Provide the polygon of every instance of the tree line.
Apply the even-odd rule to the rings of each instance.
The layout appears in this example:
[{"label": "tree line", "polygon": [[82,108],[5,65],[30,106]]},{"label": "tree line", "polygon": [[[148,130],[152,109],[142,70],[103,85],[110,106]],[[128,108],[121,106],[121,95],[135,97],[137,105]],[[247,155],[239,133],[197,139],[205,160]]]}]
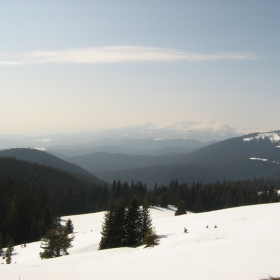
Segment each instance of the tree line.
[{"label": "tree line", "polygon": [[[184,201],[187,210],[198,213],[199,212],[210,211],[233,207],[258,204],[266,203],[279,202],[279,197],[277,189],[279,188],[279,180],[278,182],[260,179],[254,182],[249,180],[247,181],[224,182],[210,183],[208,184],[194,183],[190,186],[185,183],[180,183],[176,180],[172,181],[168,186],[155,187],[149,191],[149,197],[151,205],[157,205],[163,207],[167,207],[167,205],[173,205],[178,207],[180,201]],[[264,184],[260,184],[261,181]]]},{"label": "tree line", "polygon": [[145,197],[147,197],[150,206],[158,206],[166,208],[168,205],[179,206],[180,201],[184,201],[187,211],[197,212],[211,211],[220,209],[240,206],[266,203],[279,202],[280,197],[277,190],[280,189],[280,181],[260,179],[255,179],[253,180],[226,182],[228,181],[204,184],[194,182],[190,186],[186,183],[179,183],[178,180],[172,180],[168,186],[157,186],[157,184],[151,189],[147,189],[146,185],[140,182],[133,183],[129,186],[127,182],[114,181],[109,192],[109,201],[113,201],[120,198],[124,198],[124,203],[126,207],[134,195],[136,195],[142,206]]}]

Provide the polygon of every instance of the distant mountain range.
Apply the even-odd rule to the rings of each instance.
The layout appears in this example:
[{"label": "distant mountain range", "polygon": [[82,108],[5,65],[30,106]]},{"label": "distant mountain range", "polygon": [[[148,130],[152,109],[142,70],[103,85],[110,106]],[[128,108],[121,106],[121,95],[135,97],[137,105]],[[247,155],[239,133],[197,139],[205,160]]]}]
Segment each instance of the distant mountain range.
[{"label": "distant mountain range", "polygon": [[165,127],[158,127],[152,123],[146,123],[141,125],[129,126],[108,130],[99,131],[94,134],[95,138],[102,139],[106,138],[115,139],[192,139],[204,142],[214,141],[218,141],[226,139],[233,137],[238,136],[238,133],[232,128],[227,125],[211,121],[203,123],[196,122],[190,121],[192,122],[178,122],[171,126]]},{"label": "distant mountain range", "polygon": [[173,179],[190,183],[197,181],[204,183],[226,180],[235,180],[259,178],[263,177],[268,178],[278,179],[280,174],[280,131],[276,131],[269,133],[256,133],[229,139],[215,143],[188,153],[153,155],[137,156],[133,155],[106,153],[95,153],[69,158],[68,160],[82,167],[105,181],[111,182],[115,179],[124,181],[139,180],[145,182],[151,187],[157,182],[159,184],[168,184]]},{"label": "distant mountain range", "polygon": [[156,140],[169,139],[190,139],[199,141],[204,143],[212,141],[219,141],[235,137],[239,135],[235,130],[227,125],[218,123],[213,121],[203,123],[195,122],[180,122],[168,127],[159,128],[155,124],[149,123],[138,125],[122,127],[112,129],[102,130],[94,132],[83,132],[71,134],[44,135],[36,137],[32,137],[21,135],[0,135],[0,149],[22,147],[44,149],[59,149],[67,147],[72,150],[85,149],[83,148],[106,146],[105,142],[109,139],[119,140],[132,139],[152,139]]},{"label": "distant mountain range", "polygon": [[89,144],[85,144],[64,146],[55,146],[47,147],[45,150],[50,153],[62,158],[68,159],[69,157],[80,156],[86,155],[94,153],[122,153],[128,155],[158,155],[174,153],[187,153],[206,146],[216,141],[208,142],[202,142],[197,140],[189,139],[121,139],[102,139],[104,140],[95,141]]},{"label": "distant mountain range", "polygon": [[[139,139],[135,138],[104,139],[91,142],[65,146],[52,146],[46,147],[47,152],[25,149],[2,150],[0,157],[14,157],[19,159],[43,164],[85,176],[92,176],[110,184],[115,180],[128,181],[141,181],[152,188],[156,183],[160,185],[168,185],[173,178],[190,184],[194,181],[204,183],[226,180],[240,180],[258,178],[280,179],[280,131],[263,133],[256,133],[235,137],[217,142],[203,142],[191,139],[179,139],[143,138]],[[182,129],[182,124],[178,124]]]}]

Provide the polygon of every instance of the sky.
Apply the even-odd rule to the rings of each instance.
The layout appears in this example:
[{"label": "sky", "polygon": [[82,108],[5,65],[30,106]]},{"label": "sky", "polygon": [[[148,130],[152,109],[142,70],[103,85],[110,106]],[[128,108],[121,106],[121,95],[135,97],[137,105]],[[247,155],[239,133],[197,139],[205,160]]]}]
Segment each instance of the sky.
[{"label": "sky", "polygon": [[175,0],[78,0],[33,0],[0,0],[0,134],[20,134],[35,135],[89,131],[152,122],[159,126],[169,126],[176,122],[189,121],[201,122],[211,120],[226,124],[239,130],[254,131],[279,130],[280,77],[280,1],[265,0],[261,1]]}]

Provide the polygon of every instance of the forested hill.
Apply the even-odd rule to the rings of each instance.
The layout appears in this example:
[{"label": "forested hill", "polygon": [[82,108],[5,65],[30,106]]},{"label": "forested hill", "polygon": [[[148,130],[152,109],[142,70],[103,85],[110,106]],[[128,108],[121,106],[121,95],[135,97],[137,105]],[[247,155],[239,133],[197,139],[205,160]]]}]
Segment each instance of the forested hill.
[{"label": "forested hill", "polygon": [[80,177],[84,177],[89,179],[93,182],[97,184],[103,184],[104,182],[96,177],[91,173],[83,169],[82,167],[59,158],[46,152],[34,149],[24,148],[16,148],[12,149],[4,150],[0,151],[0,157],[2,158],[6,157],[13,158],[29,162],[52,167],[58,169],[72,173]]},{"label": "forested hill", "polygon": [[16,244],[38,240],[43,235],[50,226],[54,217],[65,215],[87,213],[105,210],[108,204],[108,190],[106,186],[98,185],[84,179],[79,178],[68,172],[49,167],[12,158],[0,158],[0,248],[1,246],[1,238],[3,243],[7,245],[11,237]]},{"label": "forested hill", "polygon": [[100,192],[104,190],[104,185],[95,184],[83,178],[79,178],[68,172],[59,170],[54,168],[19,160],[12,158],[0,158],[0,178],[8,178],[17,184],[19,182],[23,185],[27,185],[32,188],[35,192],[43,190],[44,195],[50,199],[52,205],[53,213],[57,216],[63,215],[71,213],[74,214],[104,210],[103,205],[96,208],[95,203],[99,196]]}]

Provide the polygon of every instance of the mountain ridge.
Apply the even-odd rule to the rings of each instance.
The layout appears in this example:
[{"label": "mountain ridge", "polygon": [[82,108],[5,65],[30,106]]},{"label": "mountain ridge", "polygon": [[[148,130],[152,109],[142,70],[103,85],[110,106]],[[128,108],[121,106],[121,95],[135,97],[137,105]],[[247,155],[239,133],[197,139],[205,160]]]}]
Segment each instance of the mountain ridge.
[{"label": "mountain ridge", "polygon": [[[114,179],[119,179],[123,181],[138,180],[144,180],[151,188],[156,183],[168,184],[172,180],[179,176],[181,180],[190,183],[198,180],[205,183],[223,180],[232,180],[249,179],[272,176],[275,178],[280,172],[280,154],[279,141],[272,142],[266,137],[259,137],[267,134],[254,133],[229,139],[212,144],[189,153],[181,154],[164,155],[141,158],[136,156],[130,157],[120,154],[111,155],[105,154],[103,158],[96,157],[96,163],[103,161],[103,166],[106,167],[106,159],[111,158],[107,161],[115,168],[105,168],[91,171],[104,180],[110,181]],[[96,154],[92,154],[91,168],[93,168]],[[280,135],[280,131],[275,131],[273,135]],[[254,140],[248,141],[243,140],[251,137]],[[181,170],[182,174],[178,173],[177,170]],[[264,160],[255,160],[253,159],[266,159]],[[169,179],[166,178],[169,173]],[[254,138],[259,135],[258,139]],[[146,159],[146,163],[142,160]],[[124,157],[127,161],[125,163]],[[85,165],[83,167],[87,169]]]}]

